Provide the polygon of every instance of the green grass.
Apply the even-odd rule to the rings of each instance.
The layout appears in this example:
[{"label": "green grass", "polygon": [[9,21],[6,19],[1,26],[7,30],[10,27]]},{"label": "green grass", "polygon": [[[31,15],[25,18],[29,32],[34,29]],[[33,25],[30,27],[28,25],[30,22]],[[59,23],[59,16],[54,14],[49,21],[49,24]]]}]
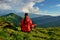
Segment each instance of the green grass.
[{"label": "green grass", "polygon": [[12,29],[6,28],[5,29],[3,28],[0,29],[0,38],[2,38],[4,40],[60,40],[60,28],[34,28],[30,33],[24,32],[22,32],[20,27],[16,28],[19,30],[16,31]]}]

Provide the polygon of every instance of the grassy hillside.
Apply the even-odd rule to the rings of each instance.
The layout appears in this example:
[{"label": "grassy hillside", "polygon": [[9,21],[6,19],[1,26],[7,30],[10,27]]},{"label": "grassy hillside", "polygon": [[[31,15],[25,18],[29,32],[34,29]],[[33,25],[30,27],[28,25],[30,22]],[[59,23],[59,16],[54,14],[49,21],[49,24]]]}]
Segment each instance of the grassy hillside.
[{"label": "grassy hillside", "polygon": [[0,20],[4,20],[2,21],[7,22],[13,23],[15,26],[19,26],[20,20],[21,22],[22,17],[17,15],[13,13],[8,14],[3,16],[0,16]]},{"label": "grassy hillside", "polygon": [[[60,28],[59,27],[51,28],[34,28],[30,33],[24,32],[22,32],[20,27],[15,27],[14,28],[13,23],[10,23],[4,22],[0,20],[0,40],[60,40]],[[7,25],[8,25],[8,26],[7,27]]]},{"label": "grassy hillside", "polygon": [[0,31],[0,40],[60,40],[60,28],[34,28],[30,33],[24,32],[22,32],[20,27],[18,27],[16,31],[12,29],[6,28],[1,28]]},{"label": "grassy hillside", "polygon": [[5,15],[0,17],[0,40],[60,40],[60,27],[50,28],[41,28],[41,26],[38,27],[40,28],[36,28],[32,29],[33,30],[29,33],[25,32],[22,32],[20,27],[19,24],[22,18],[22,17],[16,15],[12,13],[11,14]]}]

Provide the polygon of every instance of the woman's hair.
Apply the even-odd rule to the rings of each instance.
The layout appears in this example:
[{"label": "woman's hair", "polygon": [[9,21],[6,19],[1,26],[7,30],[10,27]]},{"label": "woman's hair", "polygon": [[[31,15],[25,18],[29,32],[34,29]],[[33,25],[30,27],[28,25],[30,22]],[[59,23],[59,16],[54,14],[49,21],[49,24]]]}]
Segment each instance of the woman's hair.
[{"label": "woman's hair", "polygon": [[28,16],[28,13],[25,13],[24,21],[24,25],[26,22],[26,16]]},{"label": "woman's hair", "polygon": [[25,16],[28,16],[28,13],[25,13]]}]

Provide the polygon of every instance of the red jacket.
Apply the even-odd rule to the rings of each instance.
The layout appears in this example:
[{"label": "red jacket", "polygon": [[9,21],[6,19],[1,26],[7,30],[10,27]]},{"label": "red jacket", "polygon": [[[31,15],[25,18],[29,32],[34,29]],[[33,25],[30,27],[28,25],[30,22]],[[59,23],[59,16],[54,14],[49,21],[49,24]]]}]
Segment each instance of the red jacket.
[{"label": "red jacket", "polygon": [[24,19],[22,19],[21,24],[21,30],[25,32],[27,32],[31,31],[31,27],[32,28],[36,25],[32,24],[31,18],[30,20],[29,17],[26,21],[25,25],[24,23]]}]

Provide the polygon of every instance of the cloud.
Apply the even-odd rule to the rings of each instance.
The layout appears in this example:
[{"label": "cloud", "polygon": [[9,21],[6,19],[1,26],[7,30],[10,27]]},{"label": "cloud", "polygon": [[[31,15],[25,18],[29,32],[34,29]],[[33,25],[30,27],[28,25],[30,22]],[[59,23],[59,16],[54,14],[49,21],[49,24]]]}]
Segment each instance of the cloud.
[{"label": "cloud", "polygon": [[34,0],[34,2],[42,2],[46,0],[44,0]]},{"label": "cloud", "polygon": [[[50,12],[50,14],[48,10],[42,11],[41,11],[39,7],[35,6],[35,7],[33,6],[37,4],[35,3],[40,3],[46,1],[44,0],[0,0],[0,11],[1,9],[4,10],[13,10],[19,12],[24,12],[25,14],[25,12],[37,14],[42,15],[50,15],[55,16],[60,14],[54,13],[54,14]],[[56,4],[58,5],[52,6],[55,7],[60,7],[60,4]],[[39,4],[42,6],[44,6],[44,4]]]},{"label": "cloud", "polygon": [[38,11],[40,11],[38,7],[34,7],[34,6],[36,3],[37,2],[43,2],[45,0],[31,0],[25,4],[23,8],[23,12],[33,13],[37,14],[41,13]]},{"label": "cloud", "polygon": [[34,2],[30,2],[26,4],[22,7],[22,11],[25,12],[29,12],[27,13],[31,12],[31,11],[34,7],[32,6],[36,4]]},{"label": "cloud", "polygon": [[60,7],[60,4],[55,4],[57,5],[50,6],[50,8]]},{"label": "cloud", "polygon": [[[0,0],[0,8],[3,9],[8,9],[15,10],[21,12],[25,12],[38,14],[40,10],[39,9],[36,5],[36,7],[33,6],[38,2],[44,2],[44,0]],[[2,8],[2,6],[3,6],[3,7]]]},{"label": "cloud", "polygon": [[8,5],[4,3],[0,3],[0,9],[7,10],[7,9],[11,9],[11,6]]},{"label": "cloud", "polygon": [[40,11],[38,7],[33,7],[35,8],[32,8],[31,12],[36,14],[40,14]]},{"label": "cloud", "polygon": [[42,14],[45,15],[56,16],[60,16],[60,14],[56,14],[58,13],[54,14],[53,13],[51,14]]},{"label": "cloud", "polygon": [[60,4],[55,5],[58,7],[60,7]]},{"label": "cloud", "polygon": [[40,15],[45,15],[56,16],[60,16],[60,12],[55,12],[57,11],[53,12],[49,11],[50,10],[46,10],[44,11],[40,11]]}]

